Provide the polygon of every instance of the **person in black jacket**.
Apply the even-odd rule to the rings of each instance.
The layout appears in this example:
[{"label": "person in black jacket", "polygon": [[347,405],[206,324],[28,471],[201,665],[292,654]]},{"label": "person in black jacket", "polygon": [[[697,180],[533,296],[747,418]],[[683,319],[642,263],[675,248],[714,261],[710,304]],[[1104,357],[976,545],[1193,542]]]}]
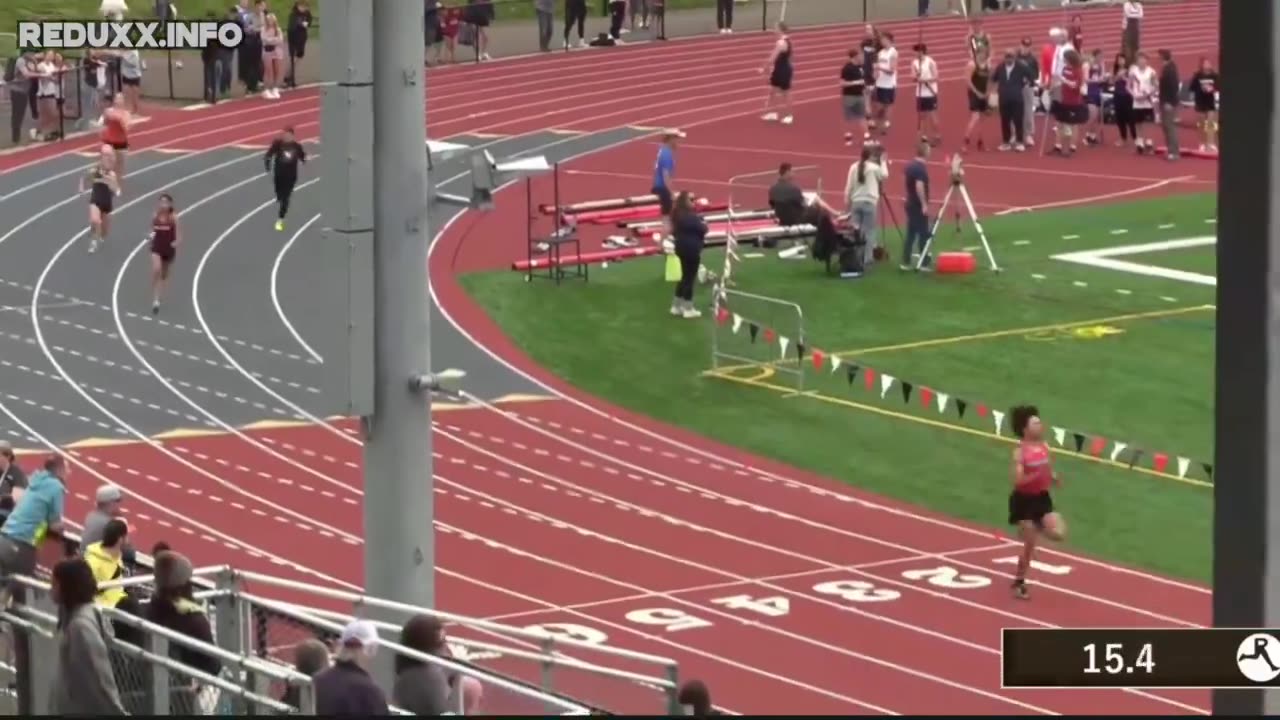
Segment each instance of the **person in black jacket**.
[{"label": "person in black jacket", "polygon": [[680,704],[688,708],[688,715],[698,718],[724,714],[713,707],[708,688],[701,680],[690,680],[680,688],[677,699]]},{"label": "person in black jacket", "polygon": [[284,81],[285,86],[291,88],[297,88],[296,75],[297,61],[301,60],[304,56],[309,33],[309,29],[313,21],[313,16],[307,0],[297,0],[291,9],[287,21],[286,38],[289,54],[289,69]]},{"label": "person in black jacket", "polygon": [[[207,45],[201,49],[201,58],[203,70],[203,98],[206,103],[212,104],[216,103],[219,93],[220,79],[222,74],[221,65],[221,60],[223,49],[218,43],[214,42]],[[217,13],[212,11],[207,14],[207,19],[215,23],[218,19]]]},{"label": "person in black jacket", "polygon": [[702,315],[693,304],[693,290],[701,264],[701,256],[708,227],[704,220],[695,210],[691,194],[685,190],[677,195],[671,214],[671,223],[675,253],[680,262],[681,276],[676,286],[675,295],[670,311],[672,315],[690,319],[698,318]]},{"label": "person in black jacket", "polygon": [[1159,89],[1160,118],[1167,149],[1167,157],[1171,162],[1180,158],[1180,148],[1178,134],[1177,119],[1181,101],[1181,89],[1180,76],[1171,51],[1167,49],[1163,49],[1158,52],[1162,62],[1158,85]]},{"label": "person in black jacket", "polygon": [[1024,90],[1033,83],[1026,65],[1018,62],[1015,53],[1011,50],[1006,52],[1002,63],[996,69],[993,76],[998,99],[1002,139],[1001,150],[1006,151],[1012,148],[1019,152],[1024,151],[1026,146],[1025,103]]}]

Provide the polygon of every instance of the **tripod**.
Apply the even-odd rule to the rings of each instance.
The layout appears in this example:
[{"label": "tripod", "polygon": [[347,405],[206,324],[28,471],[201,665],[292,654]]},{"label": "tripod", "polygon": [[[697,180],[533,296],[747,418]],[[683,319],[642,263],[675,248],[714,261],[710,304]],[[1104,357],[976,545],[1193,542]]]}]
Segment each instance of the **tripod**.
[{"label": "tripod", "polygon": [[[957,169],[952,170],[951,183],[945,195],[940,209],[915,265],[915,270],[920,271],[931,249],[944,216],[954,197],[958,194],[979,237],[990,264],[990,269],[995,272],[1002,271],[995,258],[981,223],[978,219],[972,200],[963,181],[963,174]],[[960,229],[959,208],[956,212],[956,231],[958,236]]]}]

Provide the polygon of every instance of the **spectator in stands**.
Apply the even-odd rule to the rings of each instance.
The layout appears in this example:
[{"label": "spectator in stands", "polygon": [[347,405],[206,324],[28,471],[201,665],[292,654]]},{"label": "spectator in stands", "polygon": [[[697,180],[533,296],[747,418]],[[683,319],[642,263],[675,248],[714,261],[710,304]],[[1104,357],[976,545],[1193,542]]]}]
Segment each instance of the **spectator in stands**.
[{"label": "spectator in stands", "polygon": [[708,689],[702,681],[694,679],[687,682],[680,688],[677,699],[678,703],[686,707],[687,714],[694,717],[705,717],[723,714],[713,707]]},{"label": "spectator in stands", "polygon": [[94,596],[97,590],[93,573],[86,561],[76,558],[61,561],[52,570],[51,594],[58,608],[57,656],[50,701],[52,714],[78,716],[119,716],[127,714],[123,705],[116,685],[110,657],[111,632],[94,605]]},{"label": "spectator in stands", "polygon": [[[323,671],[330,667],[330,657],[328,649],[322,642],[316,639],[308,639],[299,644],[294,651],[295,658],[294,663],[296,670],[310,678],[314,678]],[[299,707],[301,703],[301,691],[297,685],[290,685],[282,696],[280,701],[295,708]]]},{"label": "spectator in stands", "polygon": [[534,5],[537,18],[538,28],[539,47],[542,52],[548,52],[551,48],[551,43],[554,33],[554,0],[534,0]]},{"label": "spectator in stands", "polygon": [[[84,558],[92,570],[96,581],[100,587],[104,584],[125,577],[125,571],[123,557],[123,549],[128,533],[128,526],[122,519],[114,518],[107,522],[99,533],[100,540],[84,544],[87,541],[82,540]],[[114,608],[128,597],[124,589],[117,587],[100,588],[95,600],[99,605]]]},{"label": "spectator in stands", "polygon": [[[48,535],[60,536],[63,532],[63,520],[66,491],[64,481],[68,474],[64,457],[54,456],[45,461],[43,468],[32,476],[29,485],[0,529],[0,577],[14,574],[33,575],[37,564],[37,549]],[[18,602],[24,597],[20,587],[13,586],[0,595],[0,607],[7,605],[9,592]]]},{"label": "spectator in stands", "polygon": [[[103,532],[108,522],[117,518],[122,518],[123,491],[119,487],[108,484],[98,487],[95,498],[96,506],[85,516],[81,537],[81,545],[85,547],[89,545],[103,540]],[[122,549],[124,564],[131,564],[135,562],[136,553],[131,543],[126,541]]]},{"label": "spectator in stands", "polygon": [[4,82],[7,87],[11,110],[10,122],[11,142],[15,145],[21,141],[23,127],[29,107],[34,114],[36,110],[35,96],[31,89],[37,72],[33,53],[25,50],[22,54],[8,59],[6,63],[3,78]]},{"label": "spectator in stands", "polygon": [[609,0],[608,9],[610,20],[610,26],[609,35],[615,44],[622,44],[621,38],[624,28],[627,7],[626,0]]},{"label": "spectator in stands", "polygon": [[262,74],[262,48],[261,31],[264,21],[265,5],[260,9],[254,7],[249,0],[240,0],[236,15],[236,21],[243,28],[243,41],[237,49],[237,64],[238,76],[247,93],[254,93],[260,88]]},{"label": "spectator in stands", "polygon": [[[218,97],[226,97],[230,92],[233,80],[234,68],[236,64],[237,50],[233,48],[220,47],[218,56],[220,62],[218,84]],[[238,6],[232,6],[227,12],[224,20],[239,24],[241,20]]]},{"label": "spectator in stands", "polygon": [[0,526],[2,526],[4,522],[12,512],[16,504],[15,498],[11,495],[0,496]]},{"label": "spectator in stands", "polygon": [[163,552],[171,551],[170,545],[164,541],[159,541],[153,545],[151,553],[153,558],[158,557]]},{"label": "spectator in stands", "polygon": [[[207,45],[201,49],[201,57],[203,72],[203,101],[212,104],[218,100],[222,70],[221,64],[224,51],[220,44],[215,42]],[[214,22],[218,20],[216,13],[211,11],[207,17],[207,21]]]},{"label": "spectator in stands", "polygon": [[127,3],[123,0],[102,0],[100,4],[99,11],[101,16],[107,19],[118,22],[124,20],[124,15],[128,10]]},{"label": "spectator in stands", "polygon": [[20,466],[16,462],[16,458],[11,444],[6,441],[0,441],[0,496],[12,496],[15,488],[25,489],[28,485],[27,477]]},{"label": "spectator in stands", "polygon": [[483,62],[491,59],[488,50],[488,35],[487,30],[495,18],[494,8],[491,0],[467,0],[464,15],[464,21],[473,27],[473,41],[478,58]]},{"label": "spectator in stands", "polygon": [[[397,706],[417,715],[437,715],[451,712],[472,715],[478,711],[484,688],[476,678],[449,671],[439,666],[398,654],[395,659],[395,682],[392,695]],[[402,629],[399,644],[412,650],[444,658],[452,658],[443,623],[436,616],[421,614],[410,619]]]},{"label": "spectator in stands", "polygon": [[60,128],[60,117],[58,101],[61,94],[62,76],[63,70],[60,57],[56,52],[49,51],[36,55],[37,88],[36,97],[39,114],[38,119],[38,130],[33,131],[35,138],[48,141],[57,139]]},{"label": "spectator in stands", "polygon": [[1161,49],[1158,53],[1162,63],[1158,84],[1158,96],[1160,108],[1160,118],[1166,146],[1167,160],[1174,161],[1180,159],[1180,149],[1177,120],[1181,104],[1181,84],[1179,71],[1173,58],[1172,51],[1168,49]]},{"label": "spectator in stands", "polygon": [[[204,643],[213,644],[212,630],[208,619],[193,597],[193,568],[191,562],[183,555],[170,551],[158,552],[154,559],[155,593],[146,609],[145,619],[156,624]],[[192,715],[199,709],[197,701],[198,687],[188,679],[172,674],[171,679],[171,708],[174,715]],[[173,642],[170,647],[170,656],[181,663],[211,675],[217,675],[221,668],[220,659]]]},{"label": "spectator in stands", "polygon": [[309,36],[309,28],[313,21],[313,16],[307,0],[299,0],[292,5],[287,21],[287,40],[289,52],[289,60],[288,73],[284,80],[285,87],[296,88],[297,84],[296,76],[298,63],[305,55],[306,46]]},{"label": "spectator in stands", "polygon": [[315,676],[316,714],[322,716],[366,717],[390,714],[386,695],[370,675],[368,667],[377,651],[379,640],[375,626],[368,621],[358,620],[350,623],[342,630],[334,664]]},{"label": "spectator in stands", "polygon": [[568,50],[571,46],[570,37],[575,24],[578,38],[577,47],[584,48],[588,46],[585,37],[585,23],[587,15],[587,0],[565,0],[564,49]]},{"label": "spectator in stands", "polygon": [[264,16],[264,23],[261,35],[263,51],[262,58],[263,76],[263,97],[269,99],[280,99],[279,89],[285,49],[285,36],[279,25],[276,14],[267,12]]}]

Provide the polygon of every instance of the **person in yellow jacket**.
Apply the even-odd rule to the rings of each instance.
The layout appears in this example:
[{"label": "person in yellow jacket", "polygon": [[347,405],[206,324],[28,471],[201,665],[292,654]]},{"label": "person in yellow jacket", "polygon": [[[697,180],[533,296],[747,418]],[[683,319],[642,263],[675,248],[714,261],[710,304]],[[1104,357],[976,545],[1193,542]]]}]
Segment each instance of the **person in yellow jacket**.
[{"label": "person in yellow jacket", "polygon": [[91,569],[100,589],[94,599],[98,605],[114,608],[129,597],[123,588],[116,586],[102,587],[107,583],[124,577],[123,553],[128,533],[127,524],[120,518],[109,520],[103,529],[101,541],[92,543],[84,549],[84,557]]}]

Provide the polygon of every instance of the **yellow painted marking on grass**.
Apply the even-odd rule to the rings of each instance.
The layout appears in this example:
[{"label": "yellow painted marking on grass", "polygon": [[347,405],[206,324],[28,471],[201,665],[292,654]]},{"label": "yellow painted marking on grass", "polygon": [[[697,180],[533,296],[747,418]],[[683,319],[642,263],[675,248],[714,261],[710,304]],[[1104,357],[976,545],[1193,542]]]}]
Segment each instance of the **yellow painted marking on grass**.
[{"label": "yellow painted marking on grass", "polygon": [[1107,325],[1095,325],[1086,327],[1074,328],[1069,332],[1073,336],[1080,339],[1100,339],[1115,335],[1123,334],[1125,330]]},{"label": "yellow painted marking on grass", "polygon": [[[886,409],[814,391],[803,395],[823,402],[953,432],[957,432],[1015,445],[1016,439],[964,426]],[[1131,466],[1105,458],[1055,447],[1052,452],[1107,466],[1141,473],[1164,480],[1169,480],[1198,487],[1213,488],[1213,483],[1191,478],[1184,478],[1138,466]],[[716,372],[713,377],[748,386],[786,394],[797,395],[793,388],[781,385]]]}]

